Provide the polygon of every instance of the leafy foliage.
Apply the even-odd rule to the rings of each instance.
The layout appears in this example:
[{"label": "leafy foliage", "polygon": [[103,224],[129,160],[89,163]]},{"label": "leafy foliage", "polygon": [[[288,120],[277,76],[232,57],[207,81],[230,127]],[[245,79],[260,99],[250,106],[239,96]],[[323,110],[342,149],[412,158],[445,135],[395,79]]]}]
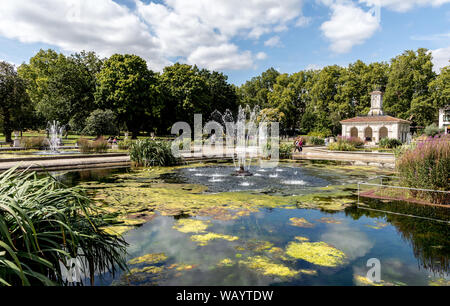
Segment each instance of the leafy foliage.
[{"label": "leafy foliage", "polygon": [[139,140],[132,143],[129,151],[131,160],[135,165],[144,167],[159,166],[170,166],[178,164],[179,160],[174,156],[172,152],[171,143],[164,141],[160,142],[149,139]]},{"label": "leafy foliage", "polygon": [[107,225],[108,216],[102,213],[81,190],[64,186],[51,176],[40,178],[35,173],[23,172],[16,173],[16,168],[0,174],[0,285],[12,286],[49,285],[65,285],[60,263],[67,265],[67,258],[78,258],[85,263],[91,272],[90,277],[93,282],[93,271],[102,273],[108,271],[114,273],[119,269],[126,269],[124,258],[126,244],[123,239],[105,233],[100,227]]},{"label": "leafy foliage", "polygon": [[379,145],[382,148],[390,149],[394,149],[398,147],[402,146],[402,142],[400,140],[396,139],[386,138],[384,138],[380,140]]},{"label": "leafy foliage", "polygon": [[292,159],[294,149],[295,149],[294,145],[290,144],[280,144],[279,149],[279,157],[282,159]]},{"label": "leafy foliage", "polygon": [[80,138],[77,142],[81,152],[84,153],[93,153],[91,152],[99,153],[103,153],[107,152],[108,148],[108,142],[102,137],[101,137],[94,141],[93,141],[82,138]]},{"label": "leafy foliage", "polygon": [[430,137],[433,137],[443,132],[444,130],[439,128],[439,126],[437,124],[433,123],[425,128],[424,133],[426,135]]},{"label": "leafy foliage", "polygon": [[[450,190],[450,135],[443,135],[441,136],[431,137],[426,141],[404,152],[399,159],[397,163],[397,169],[402,183],[406,186],[413,188],[437,190],[446,191]],[[446,194],[411,191],[414,196],[427,198],[434,203],[444,204],[448,204],[450,200]]]},{"label": "leafy foliage", "polygon": [[26,93],[26,81],[20,77],[16,71],[14,66],[6,62],[0,61],[0,114],[2,118],[3,125],[2,127],[3,133],[6,137],[6,142],[12,142],[12,138],[11,135],[15,127],[20,129],[24,128],[23,124],[26,122],[31,112],[28,108],[31,104],[27,94]]},{"label": "leafy foliage", "polygon": [[137,133],[143,128],[143,124],[153,117],[153,111],[157,109],[157,102],[156,87],[157,79],[156,74],[148,69],[145,60],[135,55],[125,55],[115,54],[105,61],[101,70],[97,75],[97,82],[98,84],[95,95],[97,107],[114,110],[117,114],[120,121],[126,123],[128,129],[133,132],[133,138],[137,138]]},{"label": "leafy foliage", "polygon": [[83,131],[84,135],[96,136],[109,135],[114,135],[118,133],[117,124],[117,118],[115,114],[110,110],[100,110],[100,109],[92,112],[86,120],[86,125]]}]

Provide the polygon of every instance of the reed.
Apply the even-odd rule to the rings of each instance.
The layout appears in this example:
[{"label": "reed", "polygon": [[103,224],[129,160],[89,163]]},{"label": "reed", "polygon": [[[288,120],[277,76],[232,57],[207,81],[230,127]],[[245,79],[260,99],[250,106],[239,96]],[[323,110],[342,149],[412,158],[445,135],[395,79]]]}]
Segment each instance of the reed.
[{"label": "reed", "polygon": [[[408,187],[412,188],[436,190],[446,191],[450,191],[450,135],[436,135],[438,136],[428,138],[427,141],[420,143],[416,146],[408,150],[404,151],[397,161],[397,170],[401,179],[402,184]],[[414,196],[419,197],[426,198],[436,204],[448,204],[450,200],[447,194],[426,192],[418,192],[412,191]]]},{"label": "reed", "polygon": [[91,284],[94,280],[94,272],[102,273],[107,272],[116,273],[118,269],[126,269],[125,259],[126,249],[126,244],[123,239],[106,233],[101,228],[111,223],[111,216],[98,209],[82,189],[64,186],[50,175],[40,178],[33,172],[16,172],[16,168],[0,174],[0,286],[66,285],[65,279],[59,263],[68,264],[67,258],[77,258],[88,265]]},{"label": "reed", "polygon": [[172,152],[171,143],[166,141],[156,141],[149,139],[139,140],[132,143],[129,150],[131,160],[135,166],[145,167],[158,166],[172,166],[177,164],[181,161],[174,156]]}]

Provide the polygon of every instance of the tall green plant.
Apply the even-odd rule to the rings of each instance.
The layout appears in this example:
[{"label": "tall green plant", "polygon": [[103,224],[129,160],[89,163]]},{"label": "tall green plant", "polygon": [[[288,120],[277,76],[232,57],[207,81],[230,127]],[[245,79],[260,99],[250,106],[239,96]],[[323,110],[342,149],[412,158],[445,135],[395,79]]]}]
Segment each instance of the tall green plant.
[{"label": "tall green plant", "polygon": [[[400,157],[397,163],[397,169],[403,185],[413,188],[446,191],[450,191],[450,135],[443,136],[429,139],[425,142],[419,144],[411,149],[405,151]],[[444,204],[450,204],[449,194],[424,192],[418,192],[412,191],[414,196],[425,198],[435,203]]]},{"label": "tall green plant", "polygon": [[137,166],[145,167],[158,166],[170,166],[175,165],[179,163],[179,159],[173,155],[170,142],[164,141],[160,142],[149,139],[134,141],[130,146],[130,158],[133,163]]},{"label": "tall green plant", "polygon": [[108,225],[110,218],[97,208],[81,189],[74,187],[70,188],[63,185],[50,175],[40,179],[36,174],[25,171],[17,173],[15,168],[0,174],[0,286],[61,285],[66,284],[60,264],[68,265],[68,258],[77,258],[81,261],[87,263],[90,279],[92,284],[94,279],[94,272],[110,271],[113,275],[118,269],[126,269],[124,256],[126,243],[122,238],[110,235],[103,231],[101,227]]}]

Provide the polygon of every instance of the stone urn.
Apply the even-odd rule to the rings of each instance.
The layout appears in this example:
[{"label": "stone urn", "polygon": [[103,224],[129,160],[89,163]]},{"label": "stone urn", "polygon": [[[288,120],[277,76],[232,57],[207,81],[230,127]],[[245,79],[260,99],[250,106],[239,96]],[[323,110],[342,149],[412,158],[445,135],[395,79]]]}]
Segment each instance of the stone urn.
[{"label": "stone urn", "polygon": [[13,147],[17,148],[21,147],[21,142],[19,138],[20,134],[20,132],[18,131],[14,131],[14,137],[15,137],[13,141]]},{"label": "stone urn", "polygon": [[124,139],[125,141],[128,140],[129,134],[130,133],[126,132],[125,135]]}]

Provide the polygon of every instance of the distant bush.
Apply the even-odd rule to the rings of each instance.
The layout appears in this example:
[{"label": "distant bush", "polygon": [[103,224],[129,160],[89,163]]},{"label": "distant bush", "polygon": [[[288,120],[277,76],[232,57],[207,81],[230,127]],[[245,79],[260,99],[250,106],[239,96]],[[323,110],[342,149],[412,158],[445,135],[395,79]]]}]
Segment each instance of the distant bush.
[{"label": "distant bush", "polygon": [[323,138],[312,136],[313,137],[308,137],[307,142],[307,144],[318,146],[321,146],[325,145],[325,140]]},{"label": "distant bush", "polygon": [[401,141],[397,139],[387,138],[382,138],[384,139],[380,140],[379,145],[382,148],[389,149],[393,149],[402,146],[402,142]]},{"label": "distant bush", "polygon": [[424,134],[428,136],[433,137],[439,134],[444,132],[444,129],[441,129],[434,123],[425,128],[424,133]]},{"label": "distant bush", "polygon": [[319,131],[313,131],[309,133],[308,132],[308,136],[316,137],[320,138],[324,138],[332,136],[333,132],[332,134],[331,130],[325,129],[323,129]]},{"label": "distant bush", "polygon": [[279,155],[280,159],[292,159],[294,149],[295,149],[294,145],[290,144],[280,144],[279,151]]},{"label": "distant bush", "polygon": [[[421,143],[404,152],[397,161],[397,168],[402,184],[411,188],[426,189],[446,191],[450,190],[450,135],[443,135],[439,137],[431,138],[425,142]],[[411,191],[413,196],[426,198],[435,203],[444,204],[449,202],[448,195],[435,193],[424,193],[416,191]]]},{"label": "distant bush", "polygon": [[118,131],[116,123],[117,118],[113,111],[109,110],[94,110],[86,120],[86,125],[83,131],[84,135],[96,136],[109,135],[115,135]]},{"label": "distant bush", "polygon": [[334,143],[331,143],[328,147],[329,150],[336,151],[354,151],[359,147],[363,147],[364,143],[360,138],[350,137],[338,137],[338,141]]},{"label": "distant bush", "polygon": [[343,141],[339,141],[334,143],[329,144],[328,149],[328,150],[335,151],[355,151],[356,149],[357,148],[353,145],[349,143]]},{"label": "distant bush", "polygon": [[361,138],[357,137],[338,137],[338,141],[345,142],[352,145],[356,148],[361,147],[364,145],[364,141]]},{"label": "distant bush", "polygon": [[174,156],[172,152],[171,143],[166,141],[162,141],[160,142],[149,139],[139,140],[132,143],[129,150],[130,154],[131,161],[137,166],[145,167],[158,166],[170,166],[175,165],[179,163],[179,159]]},{"label": "distant bush", "polygon": [[132,142],[132,140],[130,139],[126,139],[128,140],[120,141],[118,144],[119,149],[122,150],[129,150],[131,146]]},{"label": "distant bush", "polygon": [[93,153],[91,152],[99,153],[103,153],[107,152],[108,148],[108,144],[106,140],[102,137],[100,137],[100,138],[94,141],[89,140],[82,138],[79,139],[77,143],[82,153]]},{"label": "distant bush", "polygon": [[27,149],[42,149],[40,150],[47,148],[49,145],[48,140],[44,137],[25,137],[21,139],[21,146]]}]

